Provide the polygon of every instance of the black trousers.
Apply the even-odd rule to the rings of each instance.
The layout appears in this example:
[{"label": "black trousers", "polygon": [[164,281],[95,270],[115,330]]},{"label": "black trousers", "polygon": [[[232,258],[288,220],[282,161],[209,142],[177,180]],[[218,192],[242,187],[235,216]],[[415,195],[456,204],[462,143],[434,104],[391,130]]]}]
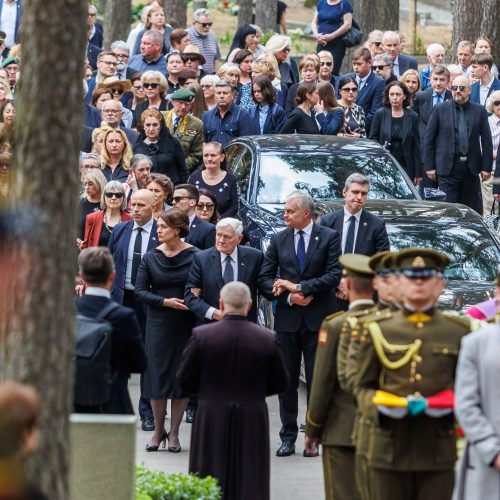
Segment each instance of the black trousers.
[{"label": "black trousers", "polygon": [[471,208],[482,215],[482,196],[479,175],[471,172],[469,168],[467,160],[463,161],[455,157],[452,169],[449,175],[445,176],[438,176],[439,189],[446,193],[446,201],[452,203],[461,203]]},{"label": "black trousers", "polygon": [[309,401],[317,342],[317,332],[313,332],[306,329],[302,329],[297,332],[278,332],[277,336],[283,351],[289,375],[289,383],[287,388],[284,393],[279,394],[279,406],[282,425],[280,432],[280,437],[282,441],[290,441],[294,443],[297,439],[298,431],[297,419],[298,415],[298,390],[301,362],[302,354],[304,359],[307,393],[307,401]]},{"label": "black trousers", "polygon": [[[141,331],[143,340],[144,342],[145,336],[147,317],[144,304],[140,303],[135,300],[135,291],[124,289],[124,296],[123,305],[132,309],[135,311]],[[138,410],[141,420],[147,417],[153,418],[153,414],[150,402],[150,400],[142,397],[143,389],[143,373],[140,376],[140,397],[138,406]]]}]

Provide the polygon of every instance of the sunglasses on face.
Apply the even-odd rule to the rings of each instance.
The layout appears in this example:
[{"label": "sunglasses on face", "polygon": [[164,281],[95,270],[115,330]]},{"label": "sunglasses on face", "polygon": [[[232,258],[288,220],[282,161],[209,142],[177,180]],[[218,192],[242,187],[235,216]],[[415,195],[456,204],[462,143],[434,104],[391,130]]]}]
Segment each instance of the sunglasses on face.
[{"label": "sunglasses on face", "polygon": [[467,86],[459,85],[460,86],[454,85],[453,85],[450,87],[452,91],[463,91],[468,88]]},{"label": "sunglasses on face", "polygon": [[124,89],[120,88],[113,88],[109,90],[112,94],[116,94],[121,95],[124,93]]},{"label": "sunglasses on face", "polygon": [[325,66],[330,67],[332,66],[332,62],[328,61],[326,62],[320,62],[320,66]]},{"label": "sunglasses on face", "polygon": [[124,193],[106,192],[105,195],[106,198],[110,199],[114,197],[118,198],[119,199],[124,197]]},{"label": "sunglasses on face", "polygon": [[287,48],[282,49],[283,54],[284,53],[288,53],[290,52],[290,48],[287,47]]},{"label": "sunglasses on face", "polygon": [[205,210],[209,211],[213,209],[215,205],[212,203],[198,203],[196,207],[200,210]]},{"label": "sunglasses on face", "polygon": [[210,27],[214,24],[211,22],[204,23],[198,22],[196,23],[200,24],[203,27]]},{"label": "sunglasses on face", "polygon": [[178,203],[182,200],[185,199],[194,199],[188,196],[176,196],[172,198],[172,200],[173,202]]},{"label": "sunglasses on face", "polygon": [[159,87],[159,83],[145,83],[144,82],[143,87],[147,89],[155,89]]},{"label": "sunglasses on face", "polygon": [[496,101],[494,101],[493,104],[495,106],[499,106],[500,104],[500,100]]},{"label": "sunglasses on face", "polygon": [[374,41],[370,41],[372,42],[368,42],[371,44],[377,46],[375,47],[380,47],[382,44],[382,42]]},{"label": "sunglasses on face", "polygon": [[382,70],[389,65],[372,65],[371,68],[373,70]]},{"label": "sunglasses on face", "polygon": [[354,87],[350,88],[352,87],[348,87],[346,88],[342,88],[341,91],[350,92],[348,93],[353,92],[357,92],[358,90],[358,88]]}]

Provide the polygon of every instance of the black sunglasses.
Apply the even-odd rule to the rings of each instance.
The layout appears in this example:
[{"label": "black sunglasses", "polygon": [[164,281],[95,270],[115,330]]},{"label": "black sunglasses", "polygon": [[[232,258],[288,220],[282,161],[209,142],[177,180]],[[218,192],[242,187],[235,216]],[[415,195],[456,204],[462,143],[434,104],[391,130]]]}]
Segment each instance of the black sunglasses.
[{"label": "black sunglasses", "polygon": [[385,65],[372,65],[371,68],[373,70],[382,70],[389,65],[387,65],[387,64]]},{"label": "black sunglasses", "polygon": [[110,199],[114,197],[118,198],[122,198],[124,197],[124,193],[106,192],[105,193],[105,197],[109,199]]},{"label": "black sunglasses", "polygon": [[358,88],[354,87],[344,87],[346,88],[342,88],[341,91],[350,92],[357,92],[358,90]]},{"label": "black sunglasses", "polygon": [[289,53],[291,49],[287,47],[287,48],[282,49],[282,52],[287,53]]},{"label": "black sunglasses", "polygon": [[204,23],[198,22],[196,22],[199,24],[204,27],[210,27],[214,24],[211,22]]},{"label": "black sunglasses", "polygon": [[374,41],[373,41],[369,42],[369,43],[374,45],[378,47],[382,45],[382,42]]},{"label": "black sunglasses", "polygon": [[215,206],[215,204],[211,203],[199,203],[195,206],[200,210],[202,210],[206,209],[207,211],[212,210]]},{"label": "black sunglasses", "polygon": [[176,196],[172,198],[172,202],[173,201],[176,203],[180,202],[183,199],[193,199],[192,197],[186,196]]},{"label": "black sunglasses", "polygon": [[498,101],[494,101],[493,104],[495,106],[496,106],[500,105],[500,100],[496,100]]},{"label": "black sunglasses", "polygon": [[324,66],[331,67],[333,63],[329,61],[327,62],[320,62],[320,66]]},{"label": "black sunglasses", "polygon": [[452,91],[463,91],[468,88],[467,86],[459,85],[453,85],[450,87]]},{"label": "black sunglasses", "polygon": [[114,88],[110,89],[111,93],[114,94],[122,95],[124,93],[124,89],[122,88]]},{"label": "black sunglasses", "polygon": [[143,86],[145,88],[155,89],[159,87],[159,83],[144,83]]}]

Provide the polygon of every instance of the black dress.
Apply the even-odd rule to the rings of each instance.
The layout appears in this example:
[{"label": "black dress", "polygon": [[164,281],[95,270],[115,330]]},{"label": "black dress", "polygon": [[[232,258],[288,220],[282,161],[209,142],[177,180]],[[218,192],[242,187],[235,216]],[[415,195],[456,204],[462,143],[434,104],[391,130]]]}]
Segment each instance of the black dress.
[{"label": "black dress", "polygon": [[309,115],[302,110],[301,108],[297,107],[290,114],[280,133],[283,134],[289,134],[293,133],[304,134],[320,134],[320,129],[313,115]]},{"label": "black dress", "polygon": [[198,250],[193,246],[182,251],[173,257],[167,257],[161,250],[155,249],[145,254],[140,265],[136,281],[135,292],[137,300],[148,305],[145,347],[147,358],[147,367],[144,373],[144,383],[143,396],[152,399],[178,399],[186,396],[176,381],[176,375],[181,359],[183,350],[190,336],[196,321],[195,315],[190,311],[184,311],[162,306],[164,298],[183,298],[185,285],[194,255]]}]

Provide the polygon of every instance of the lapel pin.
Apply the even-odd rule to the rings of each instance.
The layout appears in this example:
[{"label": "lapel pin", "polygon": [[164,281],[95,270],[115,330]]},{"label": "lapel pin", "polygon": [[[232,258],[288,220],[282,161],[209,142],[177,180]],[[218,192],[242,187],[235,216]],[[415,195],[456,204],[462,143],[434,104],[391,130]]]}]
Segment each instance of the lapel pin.
[{"label": "lapel pin", "polygon": [[319,237],[317,235],[315,238],[316,241],[319,241]]},{"label": "lapel pin", "polygon": [[363,222],[365,223],[362,225],[366,227],[367,226],[367,222]]},{"label": "lapel pin", "polygon": [[154,241],[156,241],[156,237],[153,236],[152,239]]}]

